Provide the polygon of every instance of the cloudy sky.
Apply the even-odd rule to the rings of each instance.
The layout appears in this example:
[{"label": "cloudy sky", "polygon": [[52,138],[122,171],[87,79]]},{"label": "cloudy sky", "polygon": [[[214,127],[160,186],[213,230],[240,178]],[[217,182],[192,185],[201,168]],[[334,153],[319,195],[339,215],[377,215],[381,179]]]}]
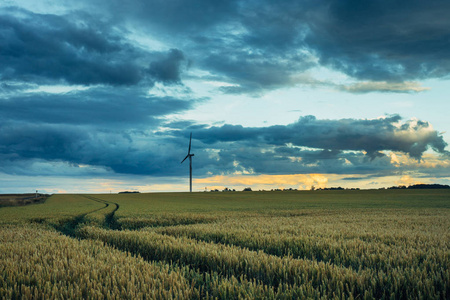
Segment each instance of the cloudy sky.
[{"label": "cloudy sky", "polygon": [[253,189],[331,187],[375,188],[418,183],[450,184],[450,100],[450,1],[338,1],[288,0],[284,1],[148,0],[79,0],[2,0],[0,6],[0,193],[41,191],[52,192],[184,191],[188,189],[189,163],[179,164],[186,155],[191,131],[195,190],[229,187],[239,189],[250,185]]}]

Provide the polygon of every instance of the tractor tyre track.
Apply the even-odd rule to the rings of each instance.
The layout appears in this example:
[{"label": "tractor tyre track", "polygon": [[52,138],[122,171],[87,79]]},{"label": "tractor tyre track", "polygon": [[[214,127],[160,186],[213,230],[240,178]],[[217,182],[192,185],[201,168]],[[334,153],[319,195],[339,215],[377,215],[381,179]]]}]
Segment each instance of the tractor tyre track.
[{"label": "tractor tyre track", "polygon": [[91,196],[83,195],[86,198],[93,201],[106,204],[106,205],[103,209],[107,207],[111,204],[115,205],[115,209],[111,212],[106,215],[105,217],[104,226],[110,229],[116,230],[120,230],[121,228],[120,224],[116,221],[115,214],[116,212],[119,208],[120,207],[118,203],[107,201],[106,200]]},{"label": "tractor tyre track", "polygon": [[75,238],[79,238],[79,237],[76,231],[82,224],[86,223],[86,217],[90,214],[106,209],[112,204],[115,205],[115,209],[111,212],[105,215],[105,219],[103,225],[107,228],[117,230],[121,229],[120,224],[116,220],[115,216],[115,212],[120,208],[118,203],[111,202],[91,196],[83,195],[81,196],[85,198],[105,205],[104,206],[65,220],[59,224],[53,224],[52,226],[58,231],[68,236]]}]

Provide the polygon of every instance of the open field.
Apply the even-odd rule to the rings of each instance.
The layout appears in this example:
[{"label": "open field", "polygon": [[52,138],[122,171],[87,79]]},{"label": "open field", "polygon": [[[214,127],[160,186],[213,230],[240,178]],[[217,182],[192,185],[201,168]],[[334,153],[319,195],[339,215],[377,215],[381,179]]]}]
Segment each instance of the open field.
[{"label": "open field", "polygon": [[332,299],[450,299],[450,190],[378,190],[374,191],[300,191],[276,192],[184,193],[74,195],[53,195],[43,204],[0,208],[0,298],[170,298],[189,299],[212,298],[249,298],[286,299],[299,298]]},{"label": "open field", "polygon": [[19,206],[33,204],[42,203],[47,199],[49,195],[40,194],[36,194],[38,195],[34,194],[0,194],[0,207],[9,206]]}]

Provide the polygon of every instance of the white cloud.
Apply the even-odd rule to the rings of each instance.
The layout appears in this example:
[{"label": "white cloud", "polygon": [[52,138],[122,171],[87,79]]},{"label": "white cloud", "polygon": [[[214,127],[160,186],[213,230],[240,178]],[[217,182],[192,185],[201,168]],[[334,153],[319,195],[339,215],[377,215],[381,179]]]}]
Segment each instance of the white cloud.
[{"label": "white cloud", "polygon": [[40,85],[30,89],[24,90],[25,93],[40,93],[42,92],[52,94],[61,94],[68,93],[74,91],[83,91],[88,89],[92,87],[87,86],[75,85]]}]

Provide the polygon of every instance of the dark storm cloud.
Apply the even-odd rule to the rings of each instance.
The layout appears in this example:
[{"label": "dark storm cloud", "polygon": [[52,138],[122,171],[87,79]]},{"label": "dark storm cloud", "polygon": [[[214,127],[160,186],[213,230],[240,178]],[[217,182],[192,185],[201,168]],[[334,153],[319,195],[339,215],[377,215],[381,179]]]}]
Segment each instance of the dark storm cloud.
[{"label": "dark storm cloud", "polygon": [[240,1],[149,1],[136,0],[125,2],[121,1],[97,2],[103,8],[107,7],[112,14],[144,26],[151,35],[162,40],[170,39],[172,43],[180,44],[193,60],[193,65],[237,86],[222,88],[226,93],[250,93],[257,94],[264,91],[303,83],[312,84],[309,80],[295,76],[312,67],[322,65],[341,71],[358,80],[367,80],[395,82],[448,76],[450,69],[450,20],[448,16],[450,5],[449,1],[372,1],[368,2],[331,0],[325,1],[285,1],[281,2],[244,0]]},{"label": "dark storm cloud", "polygon": [[143,22],[151,26],[150,31],[162,31],[166,33],[196,33],[221,24],[230,20],[231,16],[235,15],[239,5],[239,1],[232,0],[228,1],[214,0],[192,0],[188,1],[178,0],[156,1],[132,0],[127,1],[111,0],[106,2],[101,0],[86,1],[88,6],[101,7],[103,12],[109,11],[117,23],[124,19]]},{"label": "dark storm cloud", "polygon": [[[364,83],[348,87],[349,92],[400,91],[418,87],[402,81],[447,76],[450,70],[450,27],[448,2],[390,1],[365,2],[349,1],[236,1],[182,0],[152,1],[137,0],[113,1],[86,1],[86,11],[68,12],[63,15],[41,14],[15,8],[0,8],[0,171],[11,174],[21,172],[29,174],[25,169],[28,163],[71,166],[88,165],[116,173],[166,176],[186,174],[186,166],[179,163],[186,154],[190,130],[194,133],[193,149],[197,175],[243,173],[286,174],[309,173],[366,174],[390,174],[397,171],[384,151],[400,151],[420,161],[427,148],[448,156],[442,136],[425,121],[416,120],[402,121],[398,115],[374,120],[345,119],[339,120],[319,120],[312,116],[303,117],[293,124],[255,128],[229,124],[211,127],[191,121],[165,120],[166,116],[183,112],[194,107],[199,99],[181,100],[175,97],[149,96],[148,88],[161,81],[169,92],[183,85],[183,74],[194,68],[204,72],[188,74],[194,78],[209,79],[234,84],[220,88],[225,93],[245,93],[256,95],[272,90],[316,81],[301,74],[316,66],[326,66],[343,72]],[[28,92],[41,84],[54,85],[81,85],[90,89],[60,94]],[[144,39],[154,40],[168,50],[150,50],[132,39],[133,33]],[[370,80],[382,81],[383,85],[372,84]],[[183,99],[191,95],[187,86]],[[158,85],[151,92],[156,93]]]},{"label": "dark storm cloud", "polygon": [[177,123],[165,123],[164,130],[158,133],[163,136],[173,136],[172,142],[185,150],[188,141],[189,131],[193,131],[193,151],[195,155],[195,167],[197,176],[228,174],[291,174],[308,173],[359,174],[369,176],[399,175],[400,170],[388,152],[402,152],[415,159],[415,163],[403,165],[401,171],[417,171],[419,167],[423,174],[447,174],[444,166],[437,165],[431,168],[422,160],[425,150],[431,149],[443,156],[448,157],[447,145],[440,134],[427,122],[418,120],[402,120],[400,116],[392,116],[373,120],[359,119],[319,120],[312,116],[306,116],[291,124],[265,127],[247,127],[227,124],[220,126],[193,128],[190,123],[182,124],[191,127],[187,129]]},{"label": "dark storm cloud", "polygon": [[188,120],[184,120],[182,121],[170,121],[164,124],[163,126],[171,129],[172,130],[176,129],[181,130],[195,130],[207,128],[210,126],[203,124],[198,124],[194,121]]},{"label": "dark storm cloud", "polygon": [[184,57],[181,51],[175,49],[171,50],[158,61],[162,53],[152,53],[143,51],[122,38],[123,33],[112,24],[102,22],[86,13],[75,13],[62,16],[43,14],[38,14],[23,10],[9,8],[0,10],[0,63],[2,67],[0,78],[4,81],[19,81],[52,84],[59,82],[72,84],[91,85],[97,84],[118,85],[134,85],[147,79],[149,86],[155,81],[172,83],[180,80],[180,65]]},{"label": "dark storm cloud", "polygon": [[[18,164],[28,161],[41,160],[52,162],[67,162],[73,165],[87,165],[103,167],[116,173],[135,174],[173,174],[173,168],[168,168],[167,162],[171,155],[172,149],[166,149],[161,152],[157,152],[158,144],[150,141],[149,135],[123,131],[101,130],[93,130],[88,126],[41,124],[36,125],[11,122],[1,124],[0,131],[0,137],[2,141],[0,148],[0,156],[6,163],[11,162]],[[2,171],[6,173],[10,172],[3,166]],[[140,144],[139,139],[145,141]]]},{"label": "dark storm cloud", "polygon": [[[4,173],[19,173],[17,166],[26,166],[27,162],[41,161],[58,164],[64,163],[75,166],[84,165],[101,168],[116,173],[166,176],[183,174],[179,163],[185,152],[176,141],[160,136],[156,138],[150,131],[127,129],[114,130],[114,128],[101,128],[90,125],[57,124],[13,122],[0,122],[0,161],[2,162],[0,170]],[[27,174],[26,168],[20,172]],[[148,129],[155,129],[155,127],[148,127]]]},{"label": "dark storm cloud", "polygon": [[448,76],[450,69],[450,20],[448,16],[450,5],[449,1],[433,1],[425,2],[416,0],[410,1],[374,1],[364,2],[355,0],[349,1],[336,1],[329,1],[325,6],[323,2],[315,3],[307,19],[311,31],[306,38],[306,43],[315,50],[320,58],[322,64],[332,67],[358,79],[367,79],[381,81],[399,81]]},{"label": "dark storm cloud", "polygon": [[[193,96],[188,100],[181,100],[173,96],[160,96],[150,95],[145,87],[152,86],[155,81],[169,85],[182,84],[180,74],[187,66],[188,62],[183,53],[177,49],[154,52],[145,51],[124,39],[120,27],[82,12],[71,13],[61,16],[46,14],[38,14],[15,8],[0,9],[0,77],[2,81],[0,88],[0,157],[1,171],[10,174],[29,174],[26,165],[66,166],[88,165],[112,172],[131,174],[175,174],[180,171],[178,163],[174,163],[182,154],[178,146],[169,146],[174,143],[160,136],[155,140],[152,132],[165,122],[164,117],[169,114],[176,114],[192,108],[199,100]],[[48,93],[39,91],[39,84],[57,85],[74,84],[87,86],[94,85],[107,85],[82,89],[77,88],[65,93]]]},{"label": "dark storm cloud", "polygon": [[[378,151],[397,151],[404,152],[419,160],[426,149],[431,148],[440,154],[448,155],[442,137],[425,121],[407,121],[402,123],[398,116],[374,120],[318,120],[311,116],[300,118],[298,122],[284,126],[272,126],[260,128],[226,125],[208,128],[201,124],[172,122],[168,123],[155,118],[166,110],[149,112],[146,118],[138,112],[142,107],[138,99],[136,110],[122,111],[125,115],[136,116],[136,120],[121,118],[122,126],[118,129],[100,116],[97,121],[89,120],[92,115],[80,116],[76,122],[69,116],[73,107],[68,108],[66,121],[49,116],[42,120],[32,117],[27,121],[13,113],[17,106],[6,106],[12,114],[4,114],[0,123],[0,159],[2,163],[1,171],[5,173],[20,172],[19,167],[39,161],[56,164],[85,165],[116,173],[172,176],[185,174],[185,169],[180,163],[187,150],[189,135],[184,126],[193,131],[193,145],[192,150],[195,155],[195,176],[242,173],[267,174],[327,173],[344,174],[397,174],[398,170],[389,157]],[[28,174],[24,168],[23,174]]]},{"label": "dark storm cloud", "polygon": [[[385,157],[374,160],[369,159],[362,153],[348,152],[341,152],[335,155],[324,155],[325,150],[307,150],[295,149],[292,154],[280,153],[276,147],[246,144],[240,142],[228,143],[222,143],[211,146],[205,146],[211,148],[202,148],[206,145],[199,145],[199,141],[195,140],[193,141],[195,156],[196,173],[200,175],[200,171],[210,174],[233,174],[237,173],[246,174],[274,174],[278,175],[289,174],[331,173],[334,174],[366,174],[381,173],[388,174],[397,171],[391,163],[389,157]],[[211,151],[212,148],[218,151],[216,152]]]},{"label": "dark storm cloud", "polygon": [[[207,72],[218,80],[234,84],[220,89],[226,93],[246,93],[256,95],[275,89],[303,84],[313,85],[319,83],[306,75],[298,76],[316,66],[325,66],[342,72],[358,80],[394,83],[430,78],[447,77],[450,70],[450,20],[447,16],[450,9],[449,1],[373,1],[369,2],[332,0],[324,1],[305,0],[276,2],[270,1],[209,1],[205,0],[183,1],[146,1],[140,0],[114,1],[85,1],[85,12],[69,13],[63,16],[37,14],[20,10],[4,9],[0,21],[0,57],[3,68],[2,79],[39,80],[63,80],[72,84],[87,84],[133,85],[147,79],[149,84],[158,80],[169,84],[180,83],[183,70],[189,65]],[[131,28],[140,35],[155,39],[174,49],[162,54],[158,52],[150,53],[123,38],[127,33],[125,27]],[[365,91],[409,92],[408,86],[395,89],[372,85]]]},{"label": "dark storm cloud", "polygon": [[448,153],[445,149],[447,145],[438,131],[433,130],[428,122],[417,120],[409,120],[400,124],[401,117],[397,115],[384,118],[369,120],[350,119],[332,120],[318,120],[313,116],[302,117],[296,122],[285,126],[279,125],[262,128],[248,128],[238,125],[226,125],[219,127],[213,127],[195,132],[196,138],[208,144],[213,144],[219,142],[241,142],[270,145],[278,147],[284,147],[280,151],[286,151],[285,145],[290,144],[299,147],[305,147],[323,149],[322,155],[336,155],[345,150],[358,151],[366,151],[368,156],[373,159],[381,155],[379,151],[399,151],[409,154],[412,158],[420,159],[424,152],[429,148],[441,154]]},{"label": "dark storm cloud", "polygon": [[[0,99],[0,169],[3,173],[26,174],[30,171],[23,167],[29,165],[63,166],[67,168],[71,166],[86,165],[117,173],[134,174],[173,175],[181,171],[178,159],[185,151],[174,141],[164,136],[157,136],[153,133],[161,125],[166,122],[164,118],[166,114],[176,114],[192,108],[197,99],[183,100],[171,97],[158,97],[149,95],[144,91],[138,89],[118,88],[112,90],[105,88],[91,88],[83,91],[74,91],[63,94],[51,94],[39,92],[21,94]],[[85,174],[85,173],[74,170],[75,174]]]},{"label": "dark storm cloud", "polygon": [[230,94],[251,94],[258,95],[264,92],[285,87],[291,87],[297,84],[306,82],[307,80],[296,75],[306,70],[314,64],[305,59],[301,53],[290,53],[282,60],[278,57],[270,53],[264,51],[260,53],[251,53],[241,50],[241,45],[232,49],[226,48],[218,50],[216,54],[206,55],[203,59],[198,61],[198,65],[223,76],[225,76],[219,80],[233,83],[233,86],[227,86],[219,88],[222,92]]},{"label": "dark storm cloud", "polygon": [[41,123],[64,124],[106,126],[110,128],[140,128],[161,123],[158,117],[168,114],[177,113],[191,108],[196,103],[195,98],[190,101],[181,100],[171,97],[161,97],[149,96],[138,90],[120,89],[113,90],[96,88],[83,91],[74,91],[63,94],[33,93],[12,96],[0,100],[0,119],[9,120]]},{"label": "dark storm cloud", "polygon": [[279,61],[298,50],[306,49],[319,57],[319,64],[331,67],[357,79],[381,81],[400,81],[448,76],[450,69],[450,20],[448,16],[450,5],[449,1],[437,1],[425,2],[417,0],[409,1],[374,1],[364,2],[355,0],[349,1],[330,0],[326,1],[307,1],[285,1],[281,3],[263,5],[245,1],[253,9],[249,12],[243,12],[242,24],[248,32],[245,36],[246,45],[254,49],[267,49],[276,54]]},{"label": "dark storm cloud", "polygon": [[[182,49],[192,61],[193,67],[206,71],[218,80],[235,84],[235,86],[221,88],[221,92],[236,94],[250,94],[257,95],[267,91],[297,84],[306,80],[298,78],[298,74],[316,65],[302,41],[307,30],[307,26],[298,16],[287,13],[292,7],[296,7],[296,12],[302,12],[301,8],[295,4],[272,5],[266,2],[248,1],[206,1],[202,0],[188,1],[148,1],[134,0],[125,2],[121,1],[89,1],[88,7],[94,6],[112,18],[116,22],[126,21],[141,29],[144,34]],[[104,11],[110,11],[109,15]]]},{"label": "dark storm cloud", "polygon": [[153,62],[150,64],[149,73],[157,80],[162,82],[173,83],[181,83],[180,72],[181,67],[182,69],[182,64],[186,62],[186,60],[183,54],[180,50],[176,49],[172,49],[161,59]]}]

